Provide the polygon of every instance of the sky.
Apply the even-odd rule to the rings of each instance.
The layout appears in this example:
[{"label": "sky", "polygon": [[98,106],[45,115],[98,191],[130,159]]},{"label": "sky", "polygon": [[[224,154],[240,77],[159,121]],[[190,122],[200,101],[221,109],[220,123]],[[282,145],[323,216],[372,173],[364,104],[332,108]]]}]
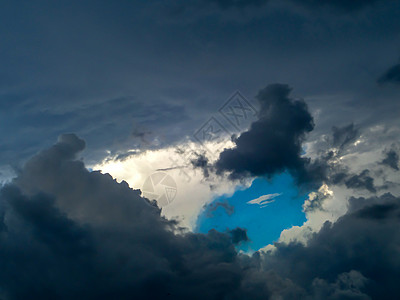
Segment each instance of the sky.
[{"label": "sky", "polygon": [[400,172],[400,2],[393,0],[214,0],[24,1],[0,1],[0,242],[0,300],[27,299],[316,299],[395,299],[400,290],[400,234]]},{"label": "sky", "polygon": [[276,176],[273,180],[257,179],[253,181],[251,187],[244,190],[238,190],[230,197],[220,196],[207,205],[198,218],[195,231],[205,233],[212,229],[215,229],[221,232],[238,227],[245,228],[247,231],[248,241],[239,246],[246,252],[255,251],[278,240],[281,232],[294,226],[300,226],[307,220],[301,206],[307,198],[300,193],[289,174],[282,174]]}]

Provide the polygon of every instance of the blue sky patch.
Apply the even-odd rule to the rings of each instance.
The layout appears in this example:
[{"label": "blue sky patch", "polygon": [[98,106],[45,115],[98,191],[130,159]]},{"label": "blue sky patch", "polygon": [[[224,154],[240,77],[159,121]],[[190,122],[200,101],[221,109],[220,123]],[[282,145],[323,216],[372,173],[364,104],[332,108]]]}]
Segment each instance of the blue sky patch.
[{"label": "blue sky patch", "polygon": [[306,220],[305,215],[302,210],[302,205],[308,193],[301,193],[293,182],[291,175],[287,173],[283,173],[270,180],[259,178],[255,179],[250,188],[243,190],[237,190],[231,197],[223,196],[217,198],[205,208],[198,218],[196,229],[197,232],[205,233],[214,228],[219,231],[224,231],[238,227],[246,228],[248,236],[251,241],[241,245],[239,248],[245,251],[255,251],[264,246],[277,240],[283,230],[296,225],[302,225]]}]

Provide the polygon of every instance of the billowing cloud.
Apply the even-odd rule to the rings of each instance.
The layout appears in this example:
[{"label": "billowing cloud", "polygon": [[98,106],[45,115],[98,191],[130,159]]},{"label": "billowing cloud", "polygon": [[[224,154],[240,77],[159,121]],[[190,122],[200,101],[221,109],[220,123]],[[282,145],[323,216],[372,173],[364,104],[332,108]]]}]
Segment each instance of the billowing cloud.
[{"label": "billowing cloud", "polygon": [[306,200],[303,205],[303,209],[305,212],[309,212],[314,211],[318,209],[323,211],[323,203],[324,203],[326,199],[330,198],[333,196],[333,192],[330,190],[326,184],[324,184],[315,192],[311,192]]},{"label": "billowing cloud", "polygon": [[238,229],[226,234],[213,231],[207,235],[197,234],[175,234],[179,229],[175,221],[168,221],[160,216],[160,210],[155,204],[141,197],[139,190],[133,190],[124,182],[118,183],[109,175],[87,171],[81,161],[74,159],[77,152],[83,149],[84,142],[73,135],[63,135],[57,144],[29,160],[17,178],[1,190],[1,213],[0,252],[1,256],[0,287],[3,299],[72,299],[106,299],[111,297],[117,299],[146,298],[159,299],[170,296],[176,299],[213,299],[221,295],[241,293],[235,286],[244,280],[242,269],[233,244],[246,239]]},{"label": "billowing cloud", "polygon": [[399,292],[398,282],[399,240],[398,232],[400,207],[400,199],[390,194],[379,197],[350,199],[349,213],[333,224],[328,223],[311,238],[307,246],[295,243],[277,243],[274,253],[257,253],[251,256],[236,252],[235,244],[249,240],[245,229],[239,227],[222,234],[212,229],[207,235],[182,231],[178,223],[161,217],[160,210],[155,204],[140,196],[140,191],[131,189],[125,182],[117,183],[110,175],[88,171],[76,155],[84,146],[84,142],[74,135],[62,135],[58,143],[29,160],[16,179],[1,189],[0,212],[0,294],[3,299],[124,299],[138,298],[165,299],[268,299],[388,299]]},{"label": "billowing cloud", "polygon": [[260,106],[259,119],[251,124],[250,129],[242,134],[234,140],[235,145],[233,149],[226,149],[221,153],[215,165],[217,173],[229,172],[230,179],[239,179],[248,176],[273,176],[274,174],[283,172],[287,169],[300,183],[312,181],[314,175],[309,170],[309,160],[301,156],[302,152],[302,144],[306,137],[306,134],[313,130],[314,126],[313,119],[304,100],[295,100],[288,97],[291,90],[288,85],[280,84],[272,84],[260,91],[257,96]]},{"label": "billowing cloud", "polygon": [[399,288],[396,283],[400,275],[398,269],[399,255],[397,250],[399,246],[399,234],[397,228],[400,222],[399,215],[400,198],[387,193],[380,197],[360,198],[350,198],[349,212],[334,223],[326,222],[321,231],[309,240],[307,246],[295,243],[287,244],[276,244],[277,248],[274,255],[265,260],[269,268],[274,268],[280,274],[286,274],[295,282],[310,286],[314,289],[320,284],[321,280],[333,282],[343,276],[352,276],[355,281],[353,285],[339,285],[347,290],[324,296],[315,299],[393,299],[393,295],[399,293]]}]

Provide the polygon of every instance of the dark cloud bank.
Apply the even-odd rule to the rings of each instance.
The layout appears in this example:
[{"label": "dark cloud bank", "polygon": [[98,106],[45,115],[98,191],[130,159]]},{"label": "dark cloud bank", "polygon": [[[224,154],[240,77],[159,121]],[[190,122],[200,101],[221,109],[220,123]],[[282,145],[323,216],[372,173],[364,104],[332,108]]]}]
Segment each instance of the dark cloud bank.
[{"label": "dark cloud bank", "polygon": [[0,299],[9,299],[395,299],[399,292],[400,266],[400,234],[398,230],[400,219],[400,199],[390,194],[379,197],[350,199],[349,212],[334,224],[326,223],[320,232],[314,235],[307,246],[299,244],[277,244],[276,253],[256,253],[250,257],[235,251],[235,243],[246,242],[246,230],[236,229],[224,234],[213,230],[207,234],[183,233],[176,222],[162,218],[156,205],[141,197],[140,191],[131,189],[125,182],[117,183],[110,175],[97,172],[89,172],[76,156],[86,144],[74,135],[63,135],[55,145],[30,159],[15,180],[1,189],[0,208]]},{"label": "dark cloud bank", "polygon": [[258,121],[252,123],[250,129],[242,134],[234,140],[235,146],[233,149],[225,149],[221,154],[215,166],[218,172],[229,171],[232,178],[239,178],[248,175],[256,176],[263,175],[269,176],[287,169],[293,173],[300,181],[300,174],[304,175],[308,161],[301,157],[302,147],[302,143],[307,133],[313,130],[314,126],[313,119],[308,110],[306,103],[301,100],[293,100],[289,98],[290,89],[287,85],[277,84],[267,86],[265,89],[260,91],[256,98],[259,101],[260,109]]},{"label": "dark cloud bank", "polygon": [[[291,88],[285,84],[271,84],[260,91],[256,97],[259,103],[260,108],[257,121],[253,122],[248,130],[242,133],[237,137],[233,137],[234,147],[230,149],[224,149],[215,163],[211,164],[203,154],[196,154],[192,162],[193,167],[202,169],[204,176],[208,177],[212,174],[222,175],[227,174],[231,180],[240,180],[251,177],[263,176],[269,178],[277,174],[287,171],[291,174],[300,188],[307,190],[319,188],[322,183],[345,186],[350,189],[367,191],[374,194],[386,186],[377,186],[370,170],[365,169],[357,173],[352,172],[348,167],[341,162],[340,158],[349,153],[351,145],[361,135],[358,127],[352,123],[341,127],[332,126],[332,135],[326,139],[327,149],[319,149],[320,153],[312,160],[304,155],[304,143],[308,135],[314,128],[314,121],[306,103],[301,99],[294,99],[290,97]],[[396,147],[392,146],[390,150],[384,152],[384,159],[379,163],[398,171],[399,156]]]},{"label": "dark cloud bank", "polygon": [[[301,99],[293,99],[289,96],[291,89],[287,84],[271,84],[260,91],[256,97],[259,103],[260,109],[258,115],[258,120],[252,123],[249,129],[233,139],[235,146],[231,149],[224,149],[215,163],[211,165],[203,155],[197,155],[196,159],[192,161],[192,165],[203,170],[204,174],[207,178],[211,170],[220,175],[227,173],[232,180],[258,176],[265,176],[269,178],[278,173],[289,171],[299,185],[310,188],[319,187],[323,180],[328,180],[328,158],[324,157],[313,162],[308,158],[303,156],[304,152],[303,143],[308,135],[314,128],[314,121],[306,103]],[[344,128],[333,128],[334,132],[333,143],[338,144],[342,147],[358,133],[352,124]]]},{"label": "dark cloud bank", "polygon": [[[353,0],[349,1],[343,0],[288,0],[287,2],[295,3],[306,7],[310,9],[323,7],[326,6],[330,8],[335,8],[343,11],[347,11],[352,12],[363,8],[379,1],[375,0]],[[242,9],[248,7],[255,7],[259,8],[271,1],[269,0],[203,0],[204,3],[209,3],[218,5],[220,8],[225,9],[233,8],[233,7]]]}]

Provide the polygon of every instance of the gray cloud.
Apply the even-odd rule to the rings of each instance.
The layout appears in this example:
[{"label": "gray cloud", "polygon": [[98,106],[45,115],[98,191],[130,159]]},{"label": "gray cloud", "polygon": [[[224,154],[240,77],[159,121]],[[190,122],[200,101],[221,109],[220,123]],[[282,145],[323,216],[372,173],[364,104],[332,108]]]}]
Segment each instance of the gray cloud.
[{"label": "gray cloud", "polygon": [[396,149],[391,149],[389,150],[384,152],[385,157],[384,158],[381,163],[382,164],[388,166],[393,169],[397,171],[399,170],[399,155]]},{"label": "gray cloud", "polygon": [[197,168],[201,169],[205,178],[208,178],[210,174],[210,169],[212,168],[209,163],[208,159],[205,155],[204,153],[198,154],[200,153],[194,153],[195,157],[190,161],[192,166],[195,168]]},{"label": "gray cloud", "polygon": [[[56,3],[45,0],[38,4],[10,2],[4,4],[0,13],[0,33],[3,39],[1,47],[0,94],[0,133],[3,137],[0,153],[0,164],[18,164],[44,147],[48,147],[59,134],[65,132],[76,132],[88,142],[88,148],[84,155],[94,163],[105,157],[106,150],[121,151],[139,147],[161,147],[180,141],[183,137],[190,136],[211,114],[215,113],[226,98],[237,88],[250,97],[266,82],[290,82],[299,94],[307,98],[311,111],[320,110],[316,131],[325,133],[335,124],[354,122],[369,126],[382,116],[389,122],[396,120],[397,96],[388,89],[381,89],[374,84],[381,71],[390,66],[398,55],[399,7],[398,1],[384,1],[375,3],[378,9],[365,10],[348,18],[337,15],[337,11],[319,10],[315,13],[299,13],[291,1],[277,8],[272,3],[263,9],[247,9],[243,12],[233,9],[210,15],[196,10],[197,17],[168,15],[165,2],[174,3],[180,1],[124,1],[111,4],[104,2],[60,1]],[[142,140],[131,135],[136,127],[153,133]],[[371,21],[377,25],[370,28]]]},{"label": "gray cloud", "polygon": [[[310,285],[315,292],[316,299],[393,299],[393,295],[399,293],[399,288],[396,283],[400,275],[397,266],[400,258],[396,251],[399,245],[399,234],[397,228],[400,222],[399,213],[400,199],[390,194],[386,194],[380,197],[362,198],[351,198],[349,212],[333,224],[327,222],[319,233],[315,234],[306,246],[294,243],[288,244],[277,244],[278,251],[266,261],[266,268],[273,268],[283,277],[283,273],[294,282],[303,286]],[[324,283],[325,281],[334,282],[338,280],[337,287],[345,290],[333,292],[327,296],[322,295],[329,291]],[[339,284],[340,280],[343,276],[348,279],[352,278],[353,284]],[[325,288],[322,294],[317,289],[322,284]]]},{"label": "gray cloud", "polygon": [[383,84],[389,83],[400,84],[400,64],[396,64],[387,70],[377,81],[378,83]]},{"label": "gray cloud", "polygon": [[220,233],[213,230],[206,235],[193,233],[175,234],[179,229],[176,222],[161,218],[159,207],[140,196],[140,190],[131,190],[125,182],[117,183],[110,175],[87,171],[82,162],[76,159],[76,155],[83,147],[85,142],[73,135],[62,135],[58,143],[29,160],[14,181],[2,188],[0,199],[1,216],[0,249],[1,260],[0,277],[1,297],[5,299],[107,299],[111,298],[122,299],[142,298],[161,299],[168,297],[175,299],[218,299],[222,297],[241,299],[247,293],[257,299],[272,293],[266,285],[262,295],[245,274],[261,272],[235,251],[234,244],[248,240],[246,230],[238,228],[226,233]]},{"label": "gray cloud", "polygon": [[353,175],[349,177],[344,181],[346,186],[346,187],[356,189],[366,189],[371,192],[374,193],[376,192],[376,189],[374,185],[374,179],[370,176],[369,175],[369,170],[364,170],[359,174]]},{"label": "gray cloud", "polygon": [[222,208],[225,212],[226,214],[231,215],[235,212],[235,210],[234,206],[230,205],[225,199],[225,201],[213,202],[204,206],[203,208],[205,211],[207,217],[212,217],[214,216],[214,212],[219,208]]},{"label": "gray cloud", "polygon": [[315,179],[318,170],[310,170],[313,168],[310,164],[308,159],[301,157],[302,151],[302,142],[306,139],[306,134],[313,130],[314,126],[313,119],[304,100],[295,100],[288,97],[291,90],[287,85],[279,84],[274,84],[268,86],[259,92],[257,96],[260,106],[259,119],[251,124],[250,129],[242,134],[234,140],[235,145],[233,149],[226,149],[220,153],[219,159],[215,164],[217,173],[229,172],[229,176],[233,179],[239,179],[246,176],[270,176],[287,170],[292,173],[299,183],[309,182]]},{"label": "gray cloud", "polygon": [[398,281],[399,276],[397,262],[400,258],[397,250],[399,246],[398,228],[400,220],[400,199],[390,194],[379,197],[350,199],[349,213],[333,224],[328,223],[312,237],[307,246],[300,244],[277,244],[275,253],[255,253],[252,257],[237,253],[234,245],[248,240],[246,229],[238,228],[222,233],[212,230],[207,234],[201,234],[180,232],[179,224],[161,217],[160,210],[155,204],[141,197],[139,190],[132,190],[125,182],[117,183],[110,175],[88,171],[76,157],[84,146],[84,142],[73,134],[61,136],[58,143],[29,160],[14,181],[0,189],[0,294],[3,299],[110,299],[150,298],[155,299],[245,299],[390,299],[399,292]]},{"label": "gray cloud", "polygon": [[353,123],[350,124],[346,126],[340,127],[333,126],[332,128],[333,134],[333,138],[332,145],[335,147],[339,147],[337,148],[342,149],[351,142],[354,142],[355,140],[359,135],[358,129],[356,129]]},{"label": "gray cloud", "polygon": [[237,244],[242,243],[240,242],[245,242],[249,241],[249,239],[247,235],[247,230],[239,227],[236,228],[231,230],[230,229],[229,234],[230,234],[232,239],[232,243]]}]

